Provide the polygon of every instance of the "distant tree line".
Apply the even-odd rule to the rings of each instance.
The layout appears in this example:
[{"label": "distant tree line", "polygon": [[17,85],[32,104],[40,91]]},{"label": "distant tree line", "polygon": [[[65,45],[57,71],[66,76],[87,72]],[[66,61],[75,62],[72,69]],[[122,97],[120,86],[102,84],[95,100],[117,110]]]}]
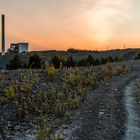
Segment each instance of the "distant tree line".
[{"label": "distant tree line", "polygon": [[99,58],[101,59],[95,58],[91,55],[90,55],[85,59],[81,58],[83,59],[77,60],[73,59],[73,57],[71,56],[66,59],[66,60],[63,58],[64,59],[60,58],[58,57],[60,56],[54,56],[51,61],[51,63],[55,66],[53,67],[58,68],[62,65],[66,67],[73,67],[78,66],[76,67],[91,66],[95,66],[108,63],[110,62],[110,63],[119,61],[123,61],[125,59],[121,56],[118,56],[114,58],[113,58],[110,56],[106,58]]},{"label": "distant tree line", "polygon": [[9,64],[6,65],[6,68],[10,70],[21,69],[25,69],[29,68],[34,69],[40,69],[41,67],[42,60],[39,55],[37,55],[36,53],[32,55],[29,57],[29,59],[28,63],[26,63],[22,62],[20,57],[18,57],[20,56],[16,54],[12,60],[10,60]]},{"label": "distant tree line", "polygon": [[72,48],[68,48],[70,49],[67,49],[67,52],[75,53],[82,52],[100,52],[96,50],[84,50]]},{"label": "distant tree line", "polygon": [[[123,61],[125,59],[121,56],[120,56],[113,58],[110,56],[106,58],[99,58],[101,59],[95,58],[91,55],[90,54],[87,58],[83,59],[83,58],[79,60],[75,60],[72,56],[70,56],[66,59],[63,58],[65,57],[55,56],[51,59],[50,63],[54,65],[55,68],[60,68],[61,66],[66,67],[73,67],[77,66],[78,67],[91,66],[95,66],[108,63],[110,62],[110,63],[119,61]],[[10,70],[19,69],[25,69],[29,68],[34,69],[40,69],[41,67],[44,63],[44,62],[40,57],[40,56],[35,53],[29,57],[29,61],[26,63],[24,63],[18,55],[15,55],[13,59],[11,60],[10,60],[9,64],[6,65],[6,68]]]},{"label": "distant tree line", "polygon": [[140,59],[140,51],[134,59],[136,59],[134,60]]}]

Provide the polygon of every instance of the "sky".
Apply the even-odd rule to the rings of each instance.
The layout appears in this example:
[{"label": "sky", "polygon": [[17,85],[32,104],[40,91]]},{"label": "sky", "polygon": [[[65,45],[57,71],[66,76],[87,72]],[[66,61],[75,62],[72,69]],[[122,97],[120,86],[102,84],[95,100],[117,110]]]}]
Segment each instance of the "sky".
[{"label": "sky", "polygon": [[106,50],[107,48],[112,49],[120,49],[124,48],[124,43],[127,48],[136,48],[140,47],[140,0],[0,0],[0,13],[5,14],[6,24],[6,48],[10,47],[10,43],[24,42],[28,42],[29,44],[30,51],[35,50],[65,50],[69,48],[85,49],[90,50]]}]

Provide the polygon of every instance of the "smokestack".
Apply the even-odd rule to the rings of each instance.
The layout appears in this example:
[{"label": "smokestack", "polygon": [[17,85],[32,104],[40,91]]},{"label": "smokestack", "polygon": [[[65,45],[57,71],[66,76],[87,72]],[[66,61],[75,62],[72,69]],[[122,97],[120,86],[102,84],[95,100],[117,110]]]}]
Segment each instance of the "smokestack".
[{"label": "smokestack", "polygon": [[2,55],[5,55],[5,15],[2,15]]}]

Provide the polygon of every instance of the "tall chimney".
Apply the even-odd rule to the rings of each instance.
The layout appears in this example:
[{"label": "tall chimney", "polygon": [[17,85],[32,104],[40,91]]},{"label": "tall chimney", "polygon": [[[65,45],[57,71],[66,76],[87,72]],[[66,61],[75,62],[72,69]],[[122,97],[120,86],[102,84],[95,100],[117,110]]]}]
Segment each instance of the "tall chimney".
[{"label": "tall chimney", "polygon": [[2,15],[2,55],[5,55],[5,15]]}]

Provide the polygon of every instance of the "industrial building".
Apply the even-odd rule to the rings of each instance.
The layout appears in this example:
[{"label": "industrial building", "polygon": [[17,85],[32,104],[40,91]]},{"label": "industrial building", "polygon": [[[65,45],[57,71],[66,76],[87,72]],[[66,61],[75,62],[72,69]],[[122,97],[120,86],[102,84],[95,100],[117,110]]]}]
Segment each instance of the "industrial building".
[{"label": "industrial building", "polygon": [[[13,44],[13,42],[10,46],[10,48],[9,48],[7,53],[9,54],[16,53],[24,53],[28,52],[28,45],[30,44],[26,43],[21,43]],[[2,27],[2,35],[1,33],[2,38],[1,41],[2,39],[2,44],[1,49],[2,47],[1,51],[1,55],[5,55],[5,15],[2,15],[1,19],[2,21],[2,25],[1,23]]]},{"label": "industrial building", "polygon": [[18,43],[16,44],[11,44],[9,49],[8,50],[8,54],[19,53],[24,53],[28,52],[28,43]]}]

